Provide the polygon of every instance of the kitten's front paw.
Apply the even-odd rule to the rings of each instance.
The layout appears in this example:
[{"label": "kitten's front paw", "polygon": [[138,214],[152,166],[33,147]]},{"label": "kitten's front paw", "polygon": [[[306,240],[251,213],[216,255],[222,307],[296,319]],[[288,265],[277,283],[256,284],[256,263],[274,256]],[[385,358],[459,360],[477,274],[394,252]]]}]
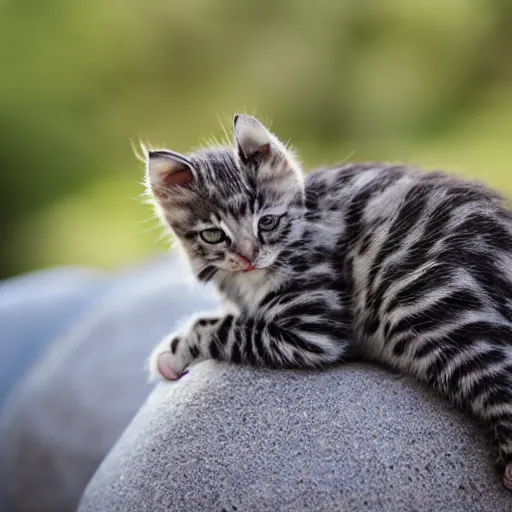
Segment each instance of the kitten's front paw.
[{"label": "kitten's front paw", "polygon": [[183,330],[184,334],[174,334],[165,338],[153,351],[150,357],[149,362],[150,372],[153,377],[161,378],[172,381],[177,380],[181,377],[186,369],[192,362],[201,360],[209,356],[201,351],[201,342],[207,342],[216,326],[221,319],[220,317],[195,317],[190,320],[188,329]]},{"label": "kitten's front paw", "polygon": [[152,353],[149,360],[150,372],[153,377],[162,378],[166,380],[173,381],[178,380],[184,373],[187,367],[191,362],[193,358],[185,336],[178,335],[166,339],[155,348]]},{"label": "kitten's front paw", "polygon": [[512,491],[512,463],[509,463],[505,468],[504,475],[504,479],[503,481],[505,486],[508,490]]}]

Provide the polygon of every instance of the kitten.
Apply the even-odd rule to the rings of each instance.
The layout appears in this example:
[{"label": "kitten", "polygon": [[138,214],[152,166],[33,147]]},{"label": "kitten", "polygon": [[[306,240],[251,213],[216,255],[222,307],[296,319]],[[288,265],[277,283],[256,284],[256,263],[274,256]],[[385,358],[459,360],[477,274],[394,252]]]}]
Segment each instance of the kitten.
[{"label": "kitten", "polygon": [[277,368],[325,367],[342,362],[352,355],[379,362],[427,383],[488,426],[498,451],[498,466],[507,487],[512,490],[512,213],[503,206],[500,196],[480,185],[437,173],[425,173],[413,168],[380,164],[359,164],[314,171],[304,178],[295,156],[256,119],[238,114],[234,120],[234,146],[201,150],[186,157],[167,150],[147,152],[147,184],[159,212],[179,240],[199,281],[212,281],[233,310],[223,316],[194,319],[187,330],[167,337],[153,352],[149,361],[152,373],[168,380],[177,380],[191,363],[206,358]]}]

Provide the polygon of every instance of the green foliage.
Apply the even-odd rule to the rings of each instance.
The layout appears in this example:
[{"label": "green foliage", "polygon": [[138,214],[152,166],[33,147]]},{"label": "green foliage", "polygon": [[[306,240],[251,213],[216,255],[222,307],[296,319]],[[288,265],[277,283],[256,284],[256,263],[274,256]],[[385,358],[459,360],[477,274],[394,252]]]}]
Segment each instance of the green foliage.
[{"label": "green foliage", "polygon": [[389,159],[447,168],[481,179],[511,194],[512,130],[512,3],[507,0],[461,0],[371,1],[293,0],[246,2],[227,0],[69,1],[5,0],[0,3],[0,227],[1,233],[0,276],[58,263],[95,264],[107,267],[126,263],[161,249],[159,228],[152,232],[151,210],[140,201],[142,170],[130,147],[140,139],[186,152],[207,135],[223,136],[219,120],[229,128],[232,114],[240,110],[274,121],[272,127],[283,139],[291,139],[308,166],[343,160]]}]

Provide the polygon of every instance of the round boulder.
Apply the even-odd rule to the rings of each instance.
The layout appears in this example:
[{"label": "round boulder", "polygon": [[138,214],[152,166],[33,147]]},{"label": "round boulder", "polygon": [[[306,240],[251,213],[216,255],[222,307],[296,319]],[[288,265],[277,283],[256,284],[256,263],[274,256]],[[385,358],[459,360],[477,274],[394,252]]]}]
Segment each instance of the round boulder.
[{"label": "round boulder", "polygon": [[196,366],[178,382],[160,385],[152,394],[99,468],[82,497],[79,512],[149,511],[225,511],[394,511],[512,511],[512,494],[503,488],[500,477],[494,472],[491,449],[477,425],[421,386],[369,365],[346,365],[327,372],[258,370],[206,361]]}]

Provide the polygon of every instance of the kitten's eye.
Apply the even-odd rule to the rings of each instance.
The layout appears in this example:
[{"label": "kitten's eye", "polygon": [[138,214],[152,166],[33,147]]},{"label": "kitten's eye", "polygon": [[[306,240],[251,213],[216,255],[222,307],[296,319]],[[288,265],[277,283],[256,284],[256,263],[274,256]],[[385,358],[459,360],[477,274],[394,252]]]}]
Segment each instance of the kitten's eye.
[{"label": "kitten's eye", "polygon": [[225,234],[221,229],[215,228],[207,229],[200,232],[201,238],[206,242],[210,244],[217,244],[223,242],[227,238]]},{"label": "kitten's eye", "polygon": [[274,215],[264,215],[259,219],[258,224],[259,229],[263,231],[269,231],[275,229],[279,221],[279,217]]}]

